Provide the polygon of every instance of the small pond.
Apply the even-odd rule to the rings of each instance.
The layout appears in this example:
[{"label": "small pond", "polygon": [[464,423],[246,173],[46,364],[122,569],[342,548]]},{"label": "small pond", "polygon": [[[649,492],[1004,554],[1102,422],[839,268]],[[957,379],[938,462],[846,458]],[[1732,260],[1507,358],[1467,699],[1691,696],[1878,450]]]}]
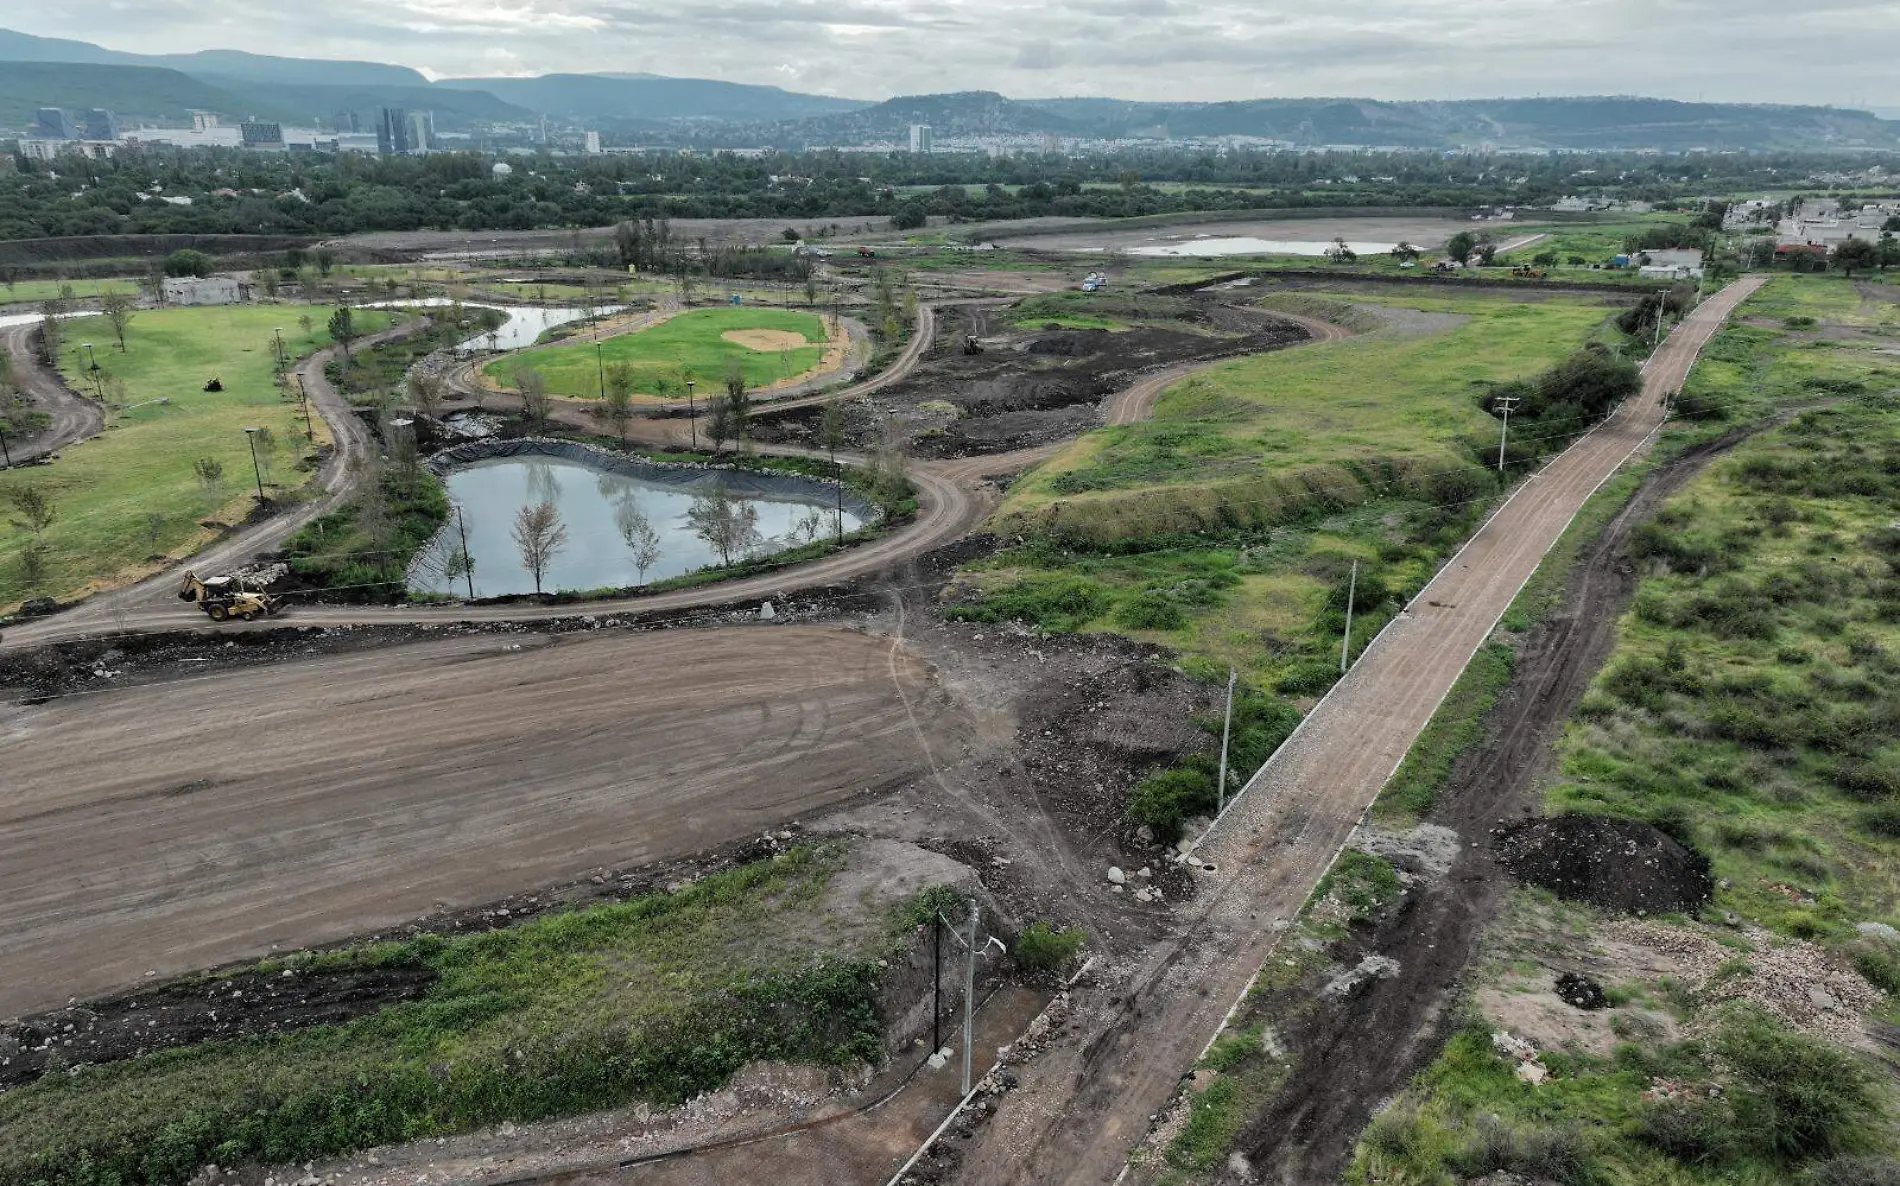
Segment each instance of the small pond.
[{"label": "small pond", "polygon": [[[507,306],[471,301],[462,303],[466,306],[492,309],[505,313],[507,320],[492,333],[483,333],[460,343],[456,348],[458,352],[468,353],[480,350],[503,351],[531,347],[547,329],[583,319],[588,311],[572,307]],[[364,306],[371,308],[432,308],[448,306],[453,303],[450,298],[432,297],[377,302]],[[618,311],[619,306],[606,306],[597,311],[602,315]]]},{"label": "small pond", "polygon": [[[1299,241],[1273,240],[1248,237],[1210,237],[1181,242],[1149,244],[1130,248],[1126,252],[1132,255],[1170,257],[1211,257],[1241,255],[1285,255],[1321,257],[1334,246],[1332,241]],[[1388,253],[1395,249],[1396,243],[1347,242],[1355,254],[1366,255]]]},{"label": "small pond", "polygon": [[[465,521],[476,597],[533,593],[536,585],[511,534],[521,507],[552,501],[567,531],[567,543],[553,558],[542,580],[544,591],[616,588],[651,583],[721,563],[717,550],[696,532],[686,516],[700,494],[728,478],[735,497],[756,514],[756,537],[748,554],[770,554],[806,542],[815,511],[820,539],[834,533],[834,488],[788,476],[677,470],[616,462],[613,469],[562,456],[532,454],[491,457],[451,469],[442,480]],[[414,591],[467,594],[466,579],[449,580],[429,571],[428,556],[459,543],[453,521],[411,570],[409,586]],[[657,554],[642,572],[621,530],[631,511],[644,518],[657,538]],[[846,534],[865,524],[870,512],[847,496],[842,517]]]}]

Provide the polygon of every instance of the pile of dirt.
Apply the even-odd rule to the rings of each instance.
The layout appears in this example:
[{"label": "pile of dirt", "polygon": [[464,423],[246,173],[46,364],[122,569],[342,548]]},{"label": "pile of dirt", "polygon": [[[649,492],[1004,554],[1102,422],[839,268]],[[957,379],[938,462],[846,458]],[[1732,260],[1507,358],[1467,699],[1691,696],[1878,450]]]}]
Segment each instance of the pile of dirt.
[{"label": "pile of dirt", "polygon": [[151,991],[80,1005],[0,1025],[0,1090],[31,1083],[49,1072],[84,1064],[104,1064],[207,1041],[292,1032],[321,1025],[337,1025],[425,994],[436,978],[433,970],[422,966],[391,966],[367,969],[290,968],[168,984]]},{"label": "pile of dirt", "polygon": [[1651,825],[1637,821],[1571,814],[1535,820],[1501,831],[1497,845],[1500,862],[1522,881],[1550,890],[1559,896],[1626,913],[1663,913],[1695,910],[1708,901],[1712,888],[1708,860]]}]

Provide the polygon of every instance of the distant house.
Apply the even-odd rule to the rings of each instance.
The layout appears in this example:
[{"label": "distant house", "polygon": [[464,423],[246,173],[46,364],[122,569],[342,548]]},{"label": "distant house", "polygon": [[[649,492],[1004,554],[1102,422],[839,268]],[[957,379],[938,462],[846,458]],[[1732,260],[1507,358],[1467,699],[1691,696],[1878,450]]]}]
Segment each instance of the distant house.
[{"label": "distant house", "polygon": [[201,277],[166,277],[162,283],[163,300],[168,304],[187,306],[208,306],[227,305],[249,302],[251,287],[230,276]]}]

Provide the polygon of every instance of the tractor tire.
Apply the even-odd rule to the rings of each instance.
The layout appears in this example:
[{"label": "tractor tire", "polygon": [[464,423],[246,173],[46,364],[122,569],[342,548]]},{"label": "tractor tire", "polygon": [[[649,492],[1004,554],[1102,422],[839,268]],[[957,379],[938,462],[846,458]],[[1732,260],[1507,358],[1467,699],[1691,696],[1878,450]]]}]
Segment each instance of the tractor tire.
[{"label": "tractor tire", "polygon": [[211,606],[206,611],[211,620],[218,622],[226,621],[229,616],[228,610],[222,606]]},{"label": "tractor tire", "polygon": [[256,615],[254,611],[245,610],[240,615],[241,619],[246,622],[250,622],[255,620]]}]

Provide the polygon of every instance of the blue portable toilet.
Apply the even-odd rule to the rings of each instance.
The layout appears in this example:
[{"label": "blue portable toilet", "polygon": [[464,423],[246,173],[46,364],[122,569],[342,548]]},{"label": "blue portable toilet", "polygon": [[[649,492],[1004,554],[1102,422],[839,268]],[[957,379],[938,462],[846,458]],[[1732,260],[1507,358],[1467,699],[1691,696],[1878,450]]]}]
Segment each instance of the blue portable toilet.
[{"label": "blue portable toilet", "polygon": [[729,297],[731,306],[741,306],[743,303],[743,296],[736,294]]}]

